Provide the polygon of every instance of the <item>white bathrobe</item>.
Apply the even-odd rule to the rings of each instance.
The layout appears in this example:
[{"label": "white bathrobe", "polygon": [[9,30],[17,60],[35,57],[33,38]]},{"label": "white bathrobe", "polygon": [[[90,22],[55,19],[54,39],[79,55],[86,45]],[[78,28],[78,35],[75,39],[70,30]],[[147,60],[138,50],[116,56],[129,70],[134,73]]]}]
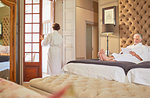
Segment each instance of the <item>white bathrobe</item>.
[{"label": "white bathrobe", "polygon": [[[143,43],[138,43],[140,44],[132,45],[128,46],[127,48],[131,50],[132,51],[133,51],[143,59],[143,61],[146,61],[148,56],[147,57],[148,50],[146,46],[144,45],[141,44]],[[127,61],[136,63],[140,63],[141,61],[134,56],[133,57],[130,53],[126,53],[120,54],[122,53],[118,54],[114,53],[112,55],[114,58],[114,60],[119,61]]]},{"label": "white bathrobe", "polygon": [[53,75],[57,75],[61,73],[61,60],[62,62],[61,55],[62,44],[63,38],[62,40],[62,35],[57,32],[59,31],[54,30],[52,33],[48,34],[46,38],[42,41],[42,46],[46,46],[48,45],[50,46],[48,52],[47,68],[47,70],[48,74]]}]

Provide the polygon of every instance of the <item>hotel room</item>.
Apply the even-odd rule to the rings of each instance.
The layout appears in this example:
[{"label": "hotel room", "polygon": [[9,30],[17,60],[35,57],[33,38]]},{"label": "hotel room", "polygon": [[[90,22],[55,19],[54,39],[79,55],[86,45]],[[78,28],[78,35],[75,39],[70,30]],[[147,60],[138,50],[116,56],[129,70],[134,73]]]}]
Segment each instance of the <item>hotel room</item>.
[{"label": "hotel room", "polygon": [[[0,0],[0,72],[0,97],[9,98],[13,97],[16,98],[25,97],[54,98],[150,98],[150,76],[149,78],[150,70],[150,0],[74,0]],[[51,28],[53,23],[60,23],[60,28],[59,33],[62,35],[63,41],[60,54],[59,55],[62,59],[61,65],[62,69],[62,73],[58,75],[54,75],[48,74],[47,66],[49,46],[42,48],[41,41],[42,43],[41,36],[45,37],[52,32]],[[138,48],[138,50],[144,51],[146,59],[137,63],[138,62],[120,61],[106,61],[100,60],[99,53],[100,49],[106,50],[104,54],[110,57],[115,53],[121,53],[121,49],[127,49],[126,47],[134,44],[134,40],[133,38],[135,33],[140,33],[142,36],[142,43],[144,48]]]}]

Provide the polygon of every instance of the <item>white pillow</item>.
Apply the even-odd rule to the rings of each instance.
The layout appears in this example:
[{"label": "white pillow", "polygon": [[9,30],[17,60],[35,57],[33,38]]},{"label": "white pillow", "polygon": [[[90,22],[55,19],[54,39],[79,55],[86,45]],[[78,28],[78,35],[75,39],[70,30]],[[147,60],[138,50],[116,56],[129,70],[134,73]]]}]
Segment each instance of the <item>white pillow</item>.
[{"label": "white pillow", "polygon": [[0,53],[10,53],[10,47],[8,46],[4,46],[0,45]]}]

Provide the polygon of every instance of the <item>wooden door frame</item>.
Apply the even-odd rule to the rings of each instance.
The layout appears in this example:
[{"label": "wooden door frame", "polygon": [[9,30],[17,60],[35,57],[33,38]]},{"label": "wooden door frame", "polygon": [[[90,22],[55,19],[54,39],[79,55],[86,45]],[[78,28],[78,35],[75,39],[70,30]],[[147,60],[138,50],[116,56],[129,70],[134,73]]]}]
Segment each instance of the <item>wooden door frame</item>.
[{"label": "wooden door frame", "polygon": [[[91,22],[91,21],[85,21],[85,29],[87,24],[93,25],[92,26],[98,26],[98,24],[94,22]],[[99,44],[99,36],[98,39],[97,39],[98,43],[97,44]],[[85,40],[85,47],[86,47],[86,45],[87,44]],[[85,51],[85,58],[86,58],[86,51]],[[85,33],[85,36],[86,36],[86,33]],[[97,51],[99,46],[97,48]],[[99,33],[98,34],[99,35]],[[93,32],[92,32],[93,33]],[[86,39],[87,39],[87,38]],[[86,49],[85,49],[86,50]]]},{"label": "wooden door frame", "polygon": [[10,80],[16,82],[16,2],[17,4],[16,0],[1,0],[2,2],[3,3],[10,7]]}]

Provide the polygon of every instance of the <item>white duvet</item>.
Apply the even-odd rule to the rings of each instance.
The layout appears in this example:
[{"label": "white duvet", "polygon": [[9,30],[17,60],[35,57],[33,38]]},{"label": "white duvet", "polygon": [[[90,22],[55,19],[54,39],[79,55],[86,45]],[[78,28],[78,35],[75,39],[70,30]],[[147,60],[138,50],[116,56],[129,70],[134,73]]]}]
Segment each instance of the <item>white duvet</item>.
[{"label": "white duvet", "polygon": [[131,83],[134,83],[146,85],[150,86],[150,68],[135,68],[133,69],[132,69],[128,72],[127,77],[128,77],[128,81]]},{"label": "white duvet", "polygon": [[7,70],[5,69],[10,69],[10,62],[8,61],[4,62],[0,62],[0,71]]},{"label": "white duvet", "polygon": [[121,67],[113,66],[100,65],[92,64],[75,63],[74,63],[70,63],[66,65],[63,68],[64,72],[65,72],[73,74],[81,75],[83,76],[97,78],[101,78],[109,80],[114,80],[116,81],[125,83],[128,82],[126,78],[125,72],[124,71]]}]

